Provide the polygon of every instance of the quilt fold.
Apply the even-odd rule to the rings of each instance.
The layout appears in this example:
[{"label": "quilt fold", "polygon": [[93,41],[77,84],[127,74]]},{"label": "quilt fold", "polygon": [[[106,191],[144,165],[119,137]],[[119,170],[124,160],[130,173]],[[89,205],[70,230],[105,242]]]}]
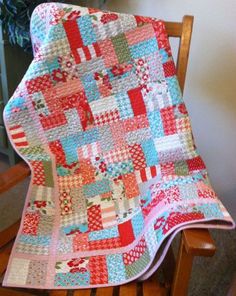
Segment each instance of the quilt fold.
[{"label": "quilt fold", "polygon": [[34,59],[4,111],[4,119],[8,134],[14,148],[30,167],[31,177],[20,228],[12,252],[3,284],[7,286],[46,289],[72,289],[118,285],[137,279],[144,279],[151,275],[160,265],[174,236],[182,229],[190,227],[220,228],[229,229],[236,227],[234,222],[210,185],[205,165],[194,144],[189,116],[182,98],[168,39],[163,21],[156,19],[57,3],[40,4],[34,11],[31,20],[31,31]]}]

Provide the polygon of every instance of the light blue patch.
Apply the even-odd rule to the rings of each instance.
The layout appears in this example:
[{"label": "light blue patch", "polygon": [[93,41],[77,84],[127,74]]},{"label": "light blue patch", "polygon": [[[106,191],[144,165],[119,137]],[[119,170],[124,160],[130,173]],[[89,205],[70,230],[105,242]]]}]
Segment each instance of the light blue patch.
[{"label": "light blue patch", "polygon": [[124,281],[126,278],[126,276],[124,264],[122,256],[122,254],[110,254],[112,255],[107,255],[106,258],[108,273],[108,282],[111,283],[118,283]]},{"label": "light blue patch", "polygon": [[147,56],[157,51],[158,50],[158,46],[157,43],[156,38],[152,38],[146,41],[141,42],[132,46],[130,46],[130,50],[132,58],[139,58],[145,56]]},{"label": "light blue patch", "polygon": [[186,184],[191,184],[195,183],[199,181],[205,181],[203,175],[200,173],[196,173],[198,174],[191,175],[189,176],[179,177],[173,180],[169,180],[168,182],[162,183],[162,189],[167,189],[173,186],[185,185]]},{"label": "light blue patch", "polygon": [[154,110],[156,111],[148,112],[148,118],[151,131],[153,138],[157,138],[164,137],[164,131],[161,116],[159,110]]},{"label": "light blue patch", "polygon": [[25,79],[27,80],[31,80],[38,77],[42,76],[46,74],[49,74],[47,63],[44,61],[36,61],[38,62],[33,61],[32,62],[29,67],[25,75]]},{"label": "light blue patch", "polygon": [[206,218],[224,218],[224,216],[218,204],[204,204],[202,205],[196,206],[197,210],[201,211],[203,213]]},{"label": "light blue patch", "polygon": [[104,239],[115,238],[119,236],[119,234],[117,226],[115,226],[110,228],[102,230],[90,232],[89,235],[89,241],[99,240]]},{"label": "light blue patch", "polygon": [[89,272],[79,273],[77,272],[73,273],[67,272],[69,273],[56,273],[54,281],[55,286],[67,287],[68,286],[88,286],[90,282],[90,276]]},{"label": "light blue patch", "polygon": [[173,106],[174,105],[178,104],[183,103],[182,95],[180,87],[176,77],[167,77],[166,79],[168,86],[168,90],[169,88],[170,95],[172,102]]},{"label": "light blue patch", "polygon": [[158,164],[158,157],[154,143],[152,139],[148,139],[150,140],[143,141],[141,144],[141,146],[143,150],[145,157],[147,166],[153,166]]},{"label": "light blue patch", "polygon": [[82,39],[83,40],[83,44],[86,46],[96,42],[97,41],[96,38],[95,32],[94,32],[92,23],[91,19],[89,15],[85,15],[77,19],[77,21]]},{"label": "light blue patch", "polygon": [[166,49],[163,49],[163,48],[159,50],[160,56],[161,54],[162,62],[163,63],[164,63],[168,61],[169,59],[168,53],[164,50]]},{"label": "light blue patch", "polygon": [[98,139],[98,130],[97,128],[93,128],[82,132],[82,131],[74,135],[71,135],[61,139],[61,143],[64,151],[66,155],[66,160],[68,164],[70,164],[76,161],[78,161],[78,156],[77,151],[78,147],[80,147],[97,141]]},{"label": "light blue patch", "polygon": [[83,233],[86,233],[84,232],[88,231],[88,225],[86,224],[81,224],[77,225],[72,225],[64,227],[62,229],[65,234],[69,234],[71,231],[78,230]]},{"label": "light blue patch", "polygon": [[129,160],[125,162],[113,163],[108,165],[107,168],[107,173],[112,177],[116,177],[120,175],[122,175],[133,172],[134,171],[133,164],[131,160]]},{"label": "light blue patch", "polygon": [[145,194],[146,195],[142,195],[141,200],[142,204],[142,208],[143,208],[147,207],[150,202],[151,202],[152,198],[151,197],[151,193],[149,189]]},{"label": "light blue patch", "polygon": [[51,236],[45,236],[39,235],[35,236],[31,235],[22,235],[24,234],[20,235],[19,241],[26,244],[37,245],[44,246],[48,246],[50,244],[51,240]]},{"label": "light blue patch", "polygon": [[57,170],[57,175],[60,176],[66,176],[71,174],[71,171],[68,169],[61,166],[59,166],[55,169]]},{"label": "light blue patch", "polygon": [[60,23],[55,25],[54,25],[50,27],[49,31],[47,32],[47,36],[45,37],[47,37],[45,41],[48,42],[56,41],[62,39],[66,38],[67,36],[63,26],[64,25]]},{"label": "light blue patch", "polygon": [[85,131],[81,132],[82,140],[80,137],[78,144],[80,146],[82,146],[93,143],[94,142],[98,141],[99,134],[98,129],[96,126],[95,128],[89,129]]},{"label": "light blue patch", "polygon": [[54,58],[54,59],[50,61],[51,60],[47,61],[48,70],[50,71],[50,73],[54,72],[52,71],[60,68],[60,66],[58,62],[57,58]]},{"label": "light blue patch", "polygon": [[101,150],[105,152],[114,149],[114,142],[110,126],[109,125],[99,126],[99,136],[101,148]]},{"label": "light blue patch", "polygon": [[11,113],[12,111],[12,109],[18,109],[18,111],[22,111],[27,109],[25,98],[21,97],[16,97],[18,98],[15,98],[8,102],[8,103],[5,108],[5,114],[7,115]]},{"label": "light blue patch", "polygon": [[198,197],[198,191],[196,185],[192,183],[193,184],[181,184],[178,186],[179,188],[181,199],[197,199]]},{"label": "light blue patch", "polygon": [[77,150],[78,142],[78,138],[77,138],[73,135],[74,136],[69,136],[66,138],[62,138],[61,141],[62,146],[65,153],[66,159],[67,164],[71,164],[72,163],[78,161],[78,155]]},{"label": "light blue patch", "polygon": [[46,22],[42,22],[42,20],[39,15],[35,14],[34,15],[33,19],[32,17],[31,30],[31,35],[35,36],[35,37],[41,41],[44,41],[45,37],[46,27]]},{"label": "light blue patch", "polygon": [[130,100],[127,93],[120,93],[115,96],[116,100],[119,110],[120,116],[122,119],[133,118],[134,116],[134,115],[130,101]]},{"label": "light blue patch", "polygon": [[100,94],[95,80],[93,76],[93,74],[87,74],[82,77],[81,78],[81,79],[85,92],[88,102],[90,102],[98,100],[100,98]]},{"label": "light blue patch", "polygon": [[139,236],[141,233],[144,227],[144,220],[142,212],[139,212],[139,213],[132,217],[131,222],[132,224],[135,237],[135,238]]},{"label": "light blue patch", "polygon": [[110,183],[108,179],[101,179],[103,180],[99,180],[94,183],[93,183],[86,185],[83,186],[83,191],[86,197],[92,197],[101,194],[111,191]]}]

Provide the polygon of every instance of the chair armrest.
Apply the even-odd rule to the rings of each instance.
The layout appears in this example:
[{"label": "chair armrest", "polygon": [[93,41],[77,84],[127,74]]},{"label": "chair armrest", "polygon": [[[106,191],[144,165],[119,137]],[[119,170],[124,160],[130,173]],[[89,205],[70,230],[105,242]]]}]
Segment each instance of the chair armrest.
[{"label": "chair armrest", "polygon": [[201,256],[210,257],[214,255],[216,250],[216,247],[214,242],[208,230],[206,229],[196,228],[198,229],[187,229],[183,230],[183,232],[182,236],[185,248],[187,253],[196,256]]},{"label": "chair armrest", "polygon": [[13,187],[17,184],[22,181],[31,174],[29,166],[23,161],[22,161],[17,164],[11,167],[6,171],[0,174],[0,194],[8,190]]}]

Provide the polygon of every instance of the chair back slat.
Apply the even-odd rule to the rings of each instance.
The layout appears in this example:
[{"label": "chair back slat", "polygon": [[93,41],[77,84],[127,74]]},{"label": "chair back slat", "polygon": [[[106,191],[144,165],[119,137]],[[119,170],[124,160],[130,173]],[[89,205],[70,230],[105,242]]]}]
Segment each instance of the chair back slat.
[{"label": "chair back slat", "polygon": [[191,37],[192,33],[193,21],[194,20],[193,16],[186,15],[185,17],[184,15],[182,22],[165,22],[165,24],[167,31],[168,36],[171,37],[180,38],[178,53],[177,60],[176,71],[177,69],[177,75],[182,93],[183,93],[184,89],[186,75],[188,62],[189,53],[190,49]]}]

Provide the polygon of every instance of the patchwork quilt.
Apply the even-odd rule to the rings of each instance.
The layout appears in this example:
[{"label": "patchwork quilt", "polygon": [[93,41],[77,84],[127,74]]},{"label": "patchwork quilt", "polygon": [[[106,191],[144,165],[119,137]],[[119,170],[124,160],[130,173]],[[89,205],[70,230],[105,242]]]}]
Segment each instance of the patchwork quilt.
[{"label": "patchwork quilt", "polygon": [[198,153],[193,140],[190,121],[181,93],[164,23],[156,19],[56,3],[40,4],[33,13],[31,21],[31,33],[34,52],[34,58],[22,81],[4,110],[4,118],[10,140],[18,153],[29,164],[31,171],[31,179],[18,235],[16,239],[3,284],[9,286],[48,289],[68,289],[117,285],[136,279],[145,279],[157,269],[176,233],[187,227],[197,227],[234,228],[234,222],[214,192],[209,182],[205,165]]}]

